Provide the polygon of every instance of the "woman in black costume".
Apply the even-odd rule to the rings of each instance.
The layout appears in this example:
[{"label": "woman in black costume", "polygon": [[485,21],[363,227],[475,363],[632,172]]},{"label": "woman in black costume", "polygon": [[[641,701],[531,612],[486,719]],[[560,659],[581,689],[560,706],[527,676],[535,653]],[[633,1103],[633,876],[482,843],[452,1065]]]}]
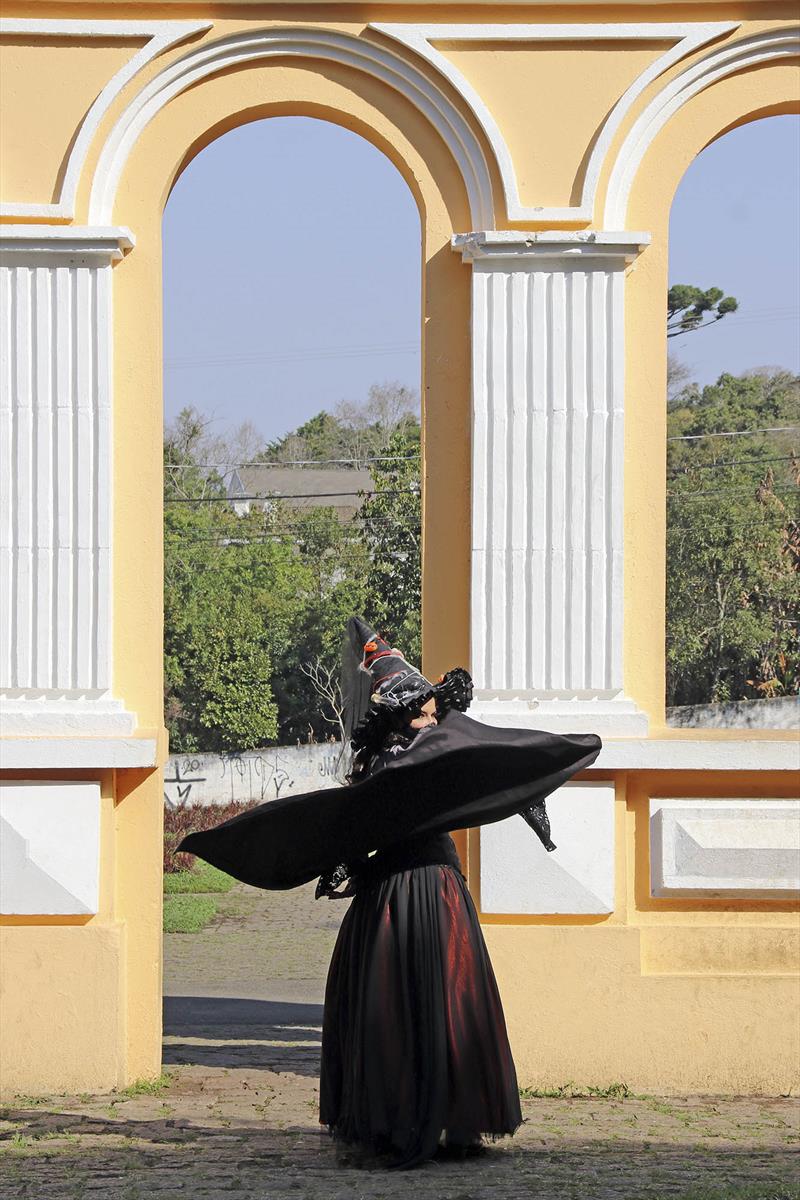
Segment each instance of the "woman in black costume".
[{"label": "woman in black costume", "polygon": [[498,991],[477,916],[449,832],[521,814],[548,849],[553,849],[543,798],[596,758],[601,742],[593,735],[556,735],[539,731],[492,728],[462,715],[473,695],[469,674],[457,667],[433,685],[359,618],[349,621],[344,678],[348,728],[355,757],[348,787],[270,801],[207,831],[190,834],[178,849],[195,853],[246,882],[268,888],[291,888],[320,875],[316,896],[355,897],[341,925],[329,970],[323,1024],[320,1119],[338,1139],[395,1167],[411,1167],[441,1153],[465,1155],[479,1151],[482,1137],[512,1134],[521,1121],[517,1082]]},{"label": "woman in black costume", "polygon": [[[411,836],[357,863],[344,864],[318,884],[317,895],[356,895],[342,923],[330,967],[325,996],[319,1118],[342,1140],[388,1156],[394,1166],[411,1166],[434,1155],[443,1134],[446,1153],[466,1154],[478,1150],[482,1133],[495,1137],[513,1133],[521,1122],[518,1086],[498,990],[474,907],[451,836],[444,832]],[[465,707],[471,692],[465,672],[449,679],[437,698],[433,685],[357,618],[349,626],[363,651],[362,668],[371,678],[371,711],[354,735],[355,777],[376,774],[437,724],[437,706],[461,684],[457,707]],[[351,881],[342,894],[334,889],[346,880]]]}]

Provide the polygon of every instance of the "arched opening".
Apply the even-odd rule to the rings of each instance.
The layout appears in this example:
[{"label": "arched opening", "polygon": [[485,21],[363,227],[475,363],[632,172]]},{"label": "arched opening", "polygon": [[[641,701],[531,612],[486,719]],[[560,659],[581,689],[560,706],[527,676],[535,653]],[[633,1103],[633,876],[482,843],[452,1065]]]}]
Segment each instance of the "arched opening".
[{"label": "arched opening", "polygon": [[[225,1005],[258,1000],[258,1021],[270,1025],[270,1003],[298,1002],[304,1021],[316,1023],[326,966],[341,911],[313,900],[314,884],[286,897],[237,885],[204,864],[170,852],[186,828],[217,824],[245,805],[341,782],[338,670],[343,624],[352,612],[365,613],[414,659],[420,654],[421,501],[420,408],[422,265],[420,216],[415,199],[396,167],[369,141],[342,126],[306,116],[277,116],[236,126],[190,157],[170,194],[163,218],[164,386],[165,717],[172,751],[165,769],[165,1032],[169,1038],[186,1029],[185,994],[213,995],[228,977],[224,1006],[209,1000],[202,1023],[224,1022]],[[166,1061],[191,1061],[188,1048],[169,1041]],[[232,943],[242,959],[229,975]]]},{"label": "arched opening", "polygon": [[799,615],[796,603],[799,555],[800,348],[797,280],[800,269],[800,243],[796,216],[800,199],[800,117],[785,115],[750,122],[723,134],[697,157],[682,178],[671,208],[668,325],[669,369],[667,443],[667,707],[670,724],[786,726],[791,719],[785,698],[797,695],[800,672],[796,641]]}]

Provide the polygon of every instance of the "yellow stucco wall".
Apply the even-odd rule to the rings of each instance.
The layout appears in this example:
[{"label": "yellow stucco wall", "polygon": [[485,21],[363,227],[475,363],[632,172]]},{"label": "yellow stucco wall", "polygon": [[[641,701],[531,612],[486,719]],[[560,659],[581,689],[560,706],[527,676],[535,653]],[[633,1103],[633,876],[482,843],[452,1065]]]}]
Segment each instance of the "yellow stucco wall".
[{"label": "yellow stucco wall", "polygon": [[[423,264],[424,666],[432,674],[468,657],[469,584],[470,270],[450,250],[451,234],[472,228],[464,184],[445,144],[417,109],[386,85],[344,66],[280,59],[218,74],[175,99],[140,133],[123,174],[112,219],[136,234],[136,249],[114,269],[114,694],[136,715],[140,731],[160,731],[162,762],[166,748],[162,730],[161,217],[170,188],[183,166],[211,140],[240,123],[279,114],[307,114],[338,122],[370,139],[400,170],[420,208]],[[796,921],[788,906],[771,903],[653,903],[646,896],[646,802],[649,795],[792,795],[798,790],[781,776],[729,777],[666,777],[618,773],[617,906],[609,918],[484,919],[523,1083],[624,1081],[643,1090],[784,1090],[796,1083],[797,1033],[791,1010],[798,993],[791,975]],[[91,919],[0,918],[0,964],[4,1033],[1,1088],[11,1092],[116,1086],[160,1071],[162,781],[158,770],[103,773],[101,911]],[[694,156],[725,129],[759,114],[797,109],[796,67],[781,63],[737,74],[691,99],[656,138],[635,180],[626,228],[652,232],[653,243],[629,270],[626,305],[625,584],[624,689],[649,715],[655,736],[664,723],[665,345],[663,326],[669,208],[679,180]],[[535,45],[437,43],[488,104],[511,149],[524,204],[574,203],[599,117],[661,47],[650,42],[542,42]],[[71,142],[101,85],[143,42],[11,36],[6,50],[0,128],[3,151],[0,199],[50,203]],[[730,40],[788,24],[795,14],[790,3],[730,3],[673,6],[370,7],[369,20],[469,22],[740,21]],[[4,17],[211,20],[214,27],[189,45],[256,27],[303,22],[364,37],[364,10],[286,5],[278,13],[213,6],[47,5],[7,4]],[[74,223],[87,223],[92,177],[104,140],[132,96],[187,47],[179,45],[152,62],[113,102],[92,141],[78,190]],[[491,152],[463,98],[450,97],[485,147],[496,197],[496,228],[537,228],[537,221],[509,222]],[[619,130],[609,162],[646,101],[685,65],[684,60],[647,88]],[[593,224],[601,221],[609,164],[602,173]],[[469,852],[474,882],[479,837],[471,835]]]},{"label": "yellow stucco wall", "polygon": [[160,1072],[161,1042],[161,964],[163,784],[157,771],[74,771],[3,772],[3,779],[40,779],[44,782],[99,779],[101,787],[100,842],[100,900],[97,914],[89,917],[0,917],[0,1091],[3,1095],[61,1090],[112,1089]]},{"label": "yellow stucco wall", "polygon": [[[797,1020],[800,950],[800,920],[795,903],[763,900],[656,899],[649,892],[649,798],[661,796],[797,796],[799,779],[776,773],[743,773],[734,782],[723,772],[643,772],[616,775],[616,847],[614,911],[607,916],[508,917],[482,914],[485,935],[505,1005],[506,1018],[522,1085],[548,1088],[571,1081],[580,1086],[605,1086],[618,1081],[637,1091],[667,1094],[695,1093],[786,1094],[800,1091],[800,1025]],[[480,831],[470,831],[469,856],[473,888],[479,905]],[[544,1032],[538,1016],[552,1013]]]}]

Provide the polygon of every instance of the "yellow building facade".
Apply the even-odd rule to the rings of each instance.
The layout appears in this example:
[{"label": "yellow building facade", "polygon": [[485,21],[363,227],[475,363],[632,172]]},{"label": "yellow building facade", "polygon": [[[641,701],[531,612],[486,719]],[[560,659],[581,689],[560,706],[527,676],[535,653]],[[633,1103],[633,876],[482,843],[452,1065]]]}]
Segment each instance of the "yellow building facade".
[{"label": "yellow building facade", "polygon": [[275,115],[309,115],[338,123],[370,140],[397,166],[418,203],[422,228],[423,564],[424,668],[428,674],[467,662],[476,680],[475,717],[499,724],[600,732],[605,747],[593,770],[553,798],[561,859],[551,860],[504,823],[463,837],[464,854],[503,996],[522,1084],[623,1082],[648,1092],[785,1092],[799,1085],[797,867],[798,744],[785,734],[668,730],[664,710],[666,348],[664,330],[670,203],[684,171],[705,146],[740,123],[800,109],[796,9],[780,0],[631,4],[226,4],[137,4],[8,2],[0,26],[0,242],[3,490],[0,798],[6,878],[0,897],[0,1085],[5,1093],[107,1089],[160,1073],[162,767],[168,751],[162,712],[162,484],[161,217],[172,184],[197,152],[238,124]]}]

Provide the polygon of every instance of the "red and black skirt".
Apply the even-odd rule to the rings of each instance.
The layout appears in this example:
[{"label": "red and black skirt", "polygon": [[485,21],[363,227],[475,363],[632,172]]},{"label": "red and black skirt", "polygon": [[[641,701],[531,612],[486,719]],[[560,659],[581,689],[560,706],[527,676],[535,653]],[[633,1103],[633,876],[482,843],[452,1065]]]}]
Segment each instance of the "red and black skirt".
[{"label": "red and black skirt", "polygon": [[320,1119],[341,1141],[358,1144],[371,1154],[386,1155],[393,1166],[410,1167],[433,1156],[442,1137],[448,1145],[469,1147],[483,1135],[495,1137],[513,1133],[522,1121],[516,1075],[498,989],[474,905],[460,870],[452,838],[436,834],[375,855],[343,921],[329,969],[324,1010],[320,1104]]}]

